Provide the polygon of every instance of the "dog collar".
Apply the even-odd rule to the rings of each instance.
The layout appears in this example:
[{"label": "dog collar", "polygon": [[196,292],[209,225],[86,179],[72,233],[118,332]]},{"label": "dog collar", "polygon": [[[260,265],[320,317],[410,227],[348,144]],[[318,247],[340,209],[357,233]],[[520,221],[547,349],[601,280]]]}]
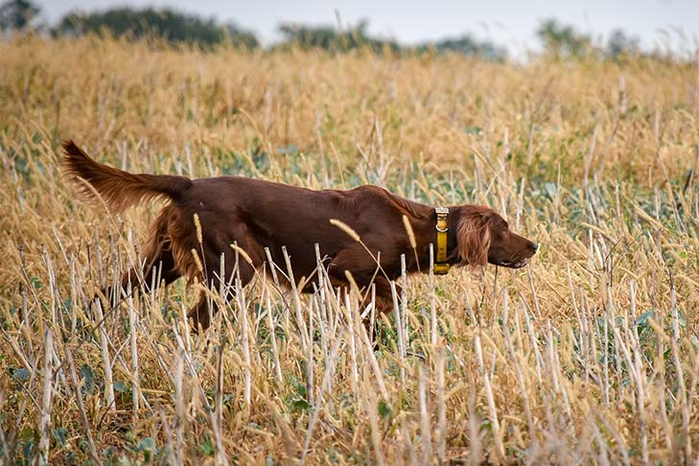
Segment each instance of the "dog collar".
[{"label": "dog collar", "polygon": [[435,226],[437,233],[437,251],[436,260],[434,261],[433,272],[437,275],[443,275],[448,273],[450,269],[450,264],[447,263],[447,234],[448,230],[447,219],[449,213],[449,209],[445,207],[436,207],[435,210],[437,217],[437,222]]}]

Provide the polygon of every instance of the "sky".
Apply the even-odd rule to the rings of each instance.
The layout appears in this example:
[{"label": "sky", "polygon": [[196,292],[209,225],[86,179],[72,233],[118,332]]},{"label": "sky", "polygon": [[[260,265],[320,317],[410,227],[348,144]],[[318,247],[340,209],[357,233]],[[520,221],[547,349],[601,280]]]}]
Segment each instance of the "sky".
[{"label": "sky", "polygon": [[254,31],[265,45],[280,39],[276,29],[280,21],[316,25],[338,25],[353,25],[363,18],[369,20],[369,32],[373,35],[395,39],[402,43],[409,44],[469,33],[480,39],[487,39],[507,47],[511,53],[518,54],[528,49],[536,50],[539,45],[534,32],[543,19],[552,17],[602,41],[613,29],[620,28],[640,39],[642,48],[649,50],[655,47],[678,49],[697,49],[699,42],[699,0],[589,0],[585,1],[563,0],[450,0],[402,0],[292,0],[282,1],[260,0],[235,1],[215,0],[145,0],[35,0],[41,7],[44,19],[53,24],[71,10],[90,11],[125,5],[137,7],[154,6],[168,6],[207,17],[213,16],[222,22],[235,21],[239,26]]}]

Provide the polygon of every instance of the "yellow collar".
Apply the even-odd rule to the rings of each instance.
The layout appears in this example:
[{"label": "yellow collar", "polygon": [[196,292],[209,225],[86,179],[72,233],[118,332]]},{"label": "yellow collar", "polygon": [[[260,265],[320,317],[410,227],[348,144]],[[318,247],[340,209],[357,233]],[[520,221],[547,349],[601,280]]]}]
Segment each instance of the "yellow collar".
[{"label": "yellow collar", "polygon": [[447,219],[449,213],[449,209],[445,207],[436,207],[435,211],[437,215],[437,223],[435,227],[437,232],[437,251],[436,258],[434,262],[433,271],[435,275],[443,275],[448,273],[450,269],[450,264],[447,263],[447,234],[448,230]]}]

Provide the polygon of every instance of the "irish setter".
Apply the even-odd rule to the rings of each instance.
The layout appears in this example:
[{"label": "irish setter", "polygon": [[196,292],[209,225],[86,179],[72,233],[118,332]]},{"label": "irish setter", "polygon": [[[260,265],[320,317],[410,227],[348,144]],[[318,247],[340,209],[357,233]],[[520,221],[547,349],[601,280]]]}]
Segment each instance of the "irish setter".
[{"label": "irish setter", "polygon": [[[220,278],[228,283],[235,271],[233,243],[243,250],[251,260],[238,260],[238,271],[241,284],[245,286],[253,277],[256,269],[266,266],[267,247],[275,264],[285,264],[283,246],[289,255],[295,280],[311,276],[317,268],[316,243],[333,287],[348,286],[347,271],[361,288],[375,284],[376,303],[379,310],[391,309],[393,300],[389,280],[396,280],[401,274],[401,255],[405,255],[407,273],[429,269],[430,243],[436,244],[437,215],[434,208],[399,197],[380,187],[368,185],[348,190],[314,190],[243,177],[217,177],[194,180],[181,176],[130,173],[95,162],[71,140],[63,142],[65,170],[69,176],[86,181],[93,189],[83,184],[82,192],[91,198],[97,192],[112,212],[117,213],[141,201],[158,197],[170,200],[155,221],[142,253],[146,261],[141,272],[147,283],[156,271],[166,285],[183,276],[219,290]],[[446,224],[446,263],[453,265],[484,266],[488,263],[511,268],[523,267],[538,249],[537,244],[509,230],[507,222],[490,208],[474,205],[450,206]],[[188,315],[194,328],[210,326],[210,309],[204,294]],[[123,277],[123,286],[130,282],[137,287],[139,274],[132,270]],[[360,238],[341,230],[333,218],[350,227]],[[407,217],[414,236],[414,250],[403,217]],[[303,292],[313,292],[312,282],[303,288]],[[220,263],[222,254],[229,259]],[[226,275],[220,276],[222,265]]]}]

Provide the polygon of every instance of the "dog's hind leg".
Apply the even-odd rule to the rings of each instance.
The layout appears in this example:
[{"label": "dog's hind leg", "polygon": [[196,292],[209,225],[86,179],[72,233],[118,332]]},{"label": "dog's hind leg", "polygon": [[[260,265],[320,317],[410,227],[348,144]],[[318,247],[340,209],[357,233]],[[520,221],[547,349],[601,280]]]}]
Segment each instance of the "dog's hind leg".
[{"label": "dog's hind leg", "polygon": [[167,230],[167,220],[165,215],[161,215],[153,227],[150,238],[142,249],[141,256],[144,261],[143,265],[132,268],[122,276],[119,287],[108,287],[102,291],[112,305],[116,304],[122,297],[127,295],[129,290],[150,292],[157,289],[163,282],[166,286],[179,278],[180,274],[176,267]]},{"label": "dog's hind leg", "polygon": [[[195,333],[200,329],[205,330],[210,326],[213,315],[218,311],[221,301],[228,302],[235,298],[235,294],[248,284],[254,276],[256,268],[262,265],[262,254],[261,249],[251,236],[245,234],[247,230],[242,224],[233,235],[227,235],[223,237],[216,237],[216,233],[210,233],[211,237],[204,232],[204,240],[202,246],[203,257],[202,266],[205,285],[214,293],[209,296],[203,291],[198,302],[187,314]],[[232,237],[245,254],[241,254],[231,247]],[[221,251],[225,251],[222,256]],[[220,299],[216,294],[220,294]],[[223,255],[223,264],[221,261]]]}]

